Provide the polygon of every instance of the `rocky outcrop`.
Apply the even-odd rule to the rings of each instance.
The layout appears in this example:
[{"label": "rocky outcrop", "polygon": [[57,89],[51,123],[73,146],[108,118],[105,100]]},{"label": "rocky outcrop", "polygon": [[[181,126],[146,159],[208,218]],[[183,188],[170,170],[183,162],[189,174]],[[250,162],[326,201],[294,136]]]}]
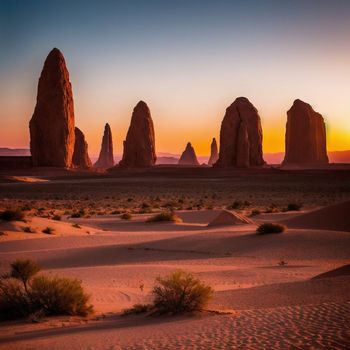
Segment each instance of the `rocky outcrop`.
[{"label": "rocky outcrop", "polygon": [[213,138],[211,145],[211,152],[210,157],[208,163],[208,165],[212,166],[212,165],[216,163],[219,157],[217,143],[215,138]]},{"label": "rocky outcrop", "polygon": [[178,164],[181,165],[185,165],[198,166],[199,164],[199,163],[196,156],[195,151],[190,142],[188,143],[187,143],[186,147],[179,160]]},{"label": "rocky outcrop", "polygon": [[34,112],[29,124],[30,132],[30,144],[33,166],[71,167],[75,141],[74,120],[74,113],[73,98],[71,84],[69,80],[69,75],[63,55],[58,49],[54,48],[49,54],[45,61],[38,85],[37,100]]},{"label": "rocky outcrop", "polygon": [[214,165],[220,167],[238,167],[261,166],[265,163],[263,159],[262,144],[262,130],[260,117],[256,108],[250,102],[246,97],[239,97],[226,109],[226,113],[221,125],[220,136],[220,144],[219,159]]},{"label": "rocky outcrop", "polygon": [[87,169],[87,168],[91,168],[92,164],[88,154],[88,145],[85,139],[85,137],[83,133],[79,128],[75,127],[75,144],[73,156],[73,166],[75,167]]},{"label": "rocky outcrop", "polygon": [[224,226],[247,224],[251,224],[254,222],[242,214],[240,214],[236,212],[231,212],[227,210],[222,210],[213,220],[209,222],[208,226]]},{"label": "rocky outcrop", "polygon": [[97,161],[94,165],[94,167],[99,168],[109,168],[113,166],[114,165],[113,148],[113,144],[111,128],[107,122],[105,125],[99,157]]},{"label": "rocky outcrop", "polygon": [[328,159],[326,145],[326,130],[324,120],[321,114],[315,112],[310,105],[298,99],[294,101],[292,108],[287,113],[287,118],[285,144],[285,148],[286,150],[283,164],[299,164],[303,165],[312,164],[328,164]]},{"label": "rocky outcrop", "polygon": [[153,123],[150,111],[146,103],[141,100],[134,108],[129,129],[127,133],[126,139],[124,142],[124,150],[122,159],[119,163],[119,166],[126,167],[149,167],[155,165],[156,160],[155,145],[155,136]]}]

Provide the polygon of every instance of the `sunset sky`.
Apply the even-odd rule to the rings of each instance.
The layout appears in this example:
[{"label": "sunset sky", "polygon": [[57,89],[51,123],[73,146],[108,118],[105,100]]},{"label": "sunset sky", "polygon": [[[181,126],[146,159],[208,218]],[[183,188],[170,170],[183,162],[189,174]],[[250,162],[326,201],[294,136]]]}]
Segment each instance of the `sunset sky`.
[{"label": "sunset sky", "polygon": [[46,56],[53,47],[59,48],[65,56],[73,88],[76,124],[85,133],[91,155],[99,152],[104,123],[109,122],[112,128],[115,153],[122,153],[122,142],[125,137],[133,108],[140,99],[146,101],[150,108],[155,126],[157,152],[180,153],[190,140],[199,155],[209,154],[211,138],[219,136],[220,125],[226,109],[238,96],[247,96],[260,112],[264,134],[264,152],[284,151],[286,112],[297,97],[309,103],[326,118],[328,150],[350,150],[350,0],[259,0],[225,1],[221,0],[105,1],[64,1],[0,0],[0,116],[1,120],[0,147],[29,147],[28,123],[35,107],[37,83]]}]

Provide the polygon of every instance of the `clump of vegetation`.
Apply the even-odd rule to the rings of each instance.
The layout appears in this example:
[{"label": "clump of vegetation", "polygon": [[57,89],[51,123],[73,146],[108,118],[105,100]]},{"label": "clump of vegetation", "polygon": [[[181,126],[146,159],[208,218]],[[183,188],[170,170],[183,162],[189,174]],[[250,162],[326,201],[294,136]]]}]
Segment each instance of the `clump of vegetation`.
[{"label": "clump of vegetation", "polygon": [[265,213],[275,213],[279,212],[279,210],[275,204],[271,204],[270,206],[266,208]]},{"label": "clump of vegetation", "polygon": [[72,227],[79,229],[81,229],[81,226],[79,224],[75,223],[71,225],[73,226]]},{"label": "clump of vegetation", "polygon": [[76,315],[85,316],[93,311],[92,305],[88,304],[90,297],[84,291],[81,285],[81,281],[74,279],[37,275],[40,270],[40,266],[35,262],[31,260],[19,260],[12,262],[10,272],[4,275],[0,279],[0,320],[16,319],[33,315],[33,319],[37,319],[39,315],[45,316],[54,315]]},{"label": "clump of vegetation", "polygon": [[41,231],[43,232],[41,233],[49,234],[53,234],[55,230],[51,227],[47,227]]},{"label": "clump of vegetation", "polygon": [[41,275],[34,278],[31,285],[31,300],[32,304],[35,309],[43,310],[46,315],[73,315],[86,316],[93,311],[93,306],[88,304],[90,296],[85,293],[81,285],[81,281],[77,279],[54,277]]},{"label": "clump of vegetation", "polygon": [[261,214],[261,211],[259,209],[256,209],[252,210],[252,211],[250,215],[251,216],[256,216]]},{"label": "clump of vegetation", "polygon": [[59,215],[54,215],[52,218],[52,220],[59,221],[61,220],[61,216]]},{"label": "clump of vegetation", "polygon": [[10,277],[18,280],[22,282],[24,287],[25,291],[28,292],[28,283],[33,276],[37,274],[40,270],[41,269],[40,267],[35,261],[27,259],[17,259],[10,265],[11,267],[10,274],[4,276],[6,277]]},{"label": "clump of vegetation", "polygon": [[23,232],[30,233],[35,233],[36,231],[36,230],[29,226],[26,226],[22,228]]},{"label": "clump of vegetation", "polygon": [[275,223],[264,223],[260,225],[259,226],[256,231],[259,234],[263,234],[280,233],[285,232],[287,228],[284,225]]},{"label": "clump of vegetation", "polygon": [[251,205],[252,204],[248,201],[245,201],[238,200],[234,201],[231,205],[227,206],[227,209],[243,209]]},{"label": "clump of vegetation", "polygon": [[83,209],[78,210],[80,211],[74,212],[71,214],[71,218],[81,218],[85,216],[86,214],[85,210]]},{"label": "clump of vegetation", "polygon": [[7,210],[0,212],[0,220],[7,221],[23,221],[24,217],[24,215],[22,211],[18,209],[14,209],[16,210]]},{"label": "clump of vegetation", "polygon": [[156,280],[156,285],[153,289],[152,293],[154,297],[154,308],[157,313],[164,314],[175,314],[200,311],[207,305],[213,294],[213,289],[189,273],[181,270],[178,270],[163,278],[159,276]]},{"label": "clump of vegetation", "polygon": [[285,211],[299,211],[302,207],[302,205],[297,203],[289,203],[286,208]]},{"label": "clump of vegetation", "polygon": [[132,219],[132,215],[130,213],[126,212],[127,213],[123,213],[120,217],[120,219],[125,220],[130,220]]},{"label": "clump of vegetation", "polygon": [[146,222],[152,223],[153,222],[182,222],[182,221],[174,212],[170,211],[168,212],[162,212],[153,216],[149,218],[148,218]]},{"label": "clump of vegetation", "polygon": [[122,314],[124,316],[135,314],[140,314],[152,311],[154,308],[152,304],[136,304],[132,307],[124,310]]}]

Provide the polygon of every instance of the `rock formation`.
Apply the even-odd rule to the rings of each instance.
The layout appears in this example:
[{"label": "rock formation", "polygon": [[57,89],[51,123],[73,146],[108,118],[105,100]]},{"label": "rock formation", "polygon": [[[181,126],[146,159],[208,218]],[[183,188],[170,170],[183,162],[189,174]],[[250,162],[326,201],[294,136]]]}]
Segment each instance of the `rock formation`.
[{"label": "rock formation", "polygon": [[264,164],[262,148],[262,130],[260,117],[256,109],[246,97],[239,97],[226,109],[226,113],[221,125],[220,136],[220,144],[219,159],[214,165],[220,167],[230,167],[235,166],[239,167],[260,166]]},{"label": "rock formation", "polygon": [[127,133],[126,139],[124,142],[124,150],[122,159],[119,163],[119,166],[128,167],[147,167],[155,165],[156,160],[155,145],[155,136],[153,123],[150,111],[146,103],[141,100],[134,108],[129,129]]},{"label": "rock formation", "polygon": [[99,168],[109,168],[113,166],[114,165],[113,148],[113,144],[111,128],[107,122],[105,125],[99,157],[97,161],[94,165],[94,167]]},{"label": "rock formation", "polygon": [[91,168],[92,164],[88,154],[88,145],[85,139],[85,137],[83,133],[79,128],[75,127],[75,143],[73,157],[73,166],[80,168]]},{"label": "rock formation", "polygon": [[326,130],[324,121],[322,115],[314,111],[310,105],[298,99],[294,101],[292,108],[287,113],[286,135],[285,142],[285,148],[286,150],[283,164],[328,164],[328,159],[326,145]]},{"label": "rock formation", "polygon": [[218,153],[218,149],[216,140],[214,137],[211,144],[211,152],[210,157],[208,163],[210,166],[216,163],[219,157]]},{"label": "rock formation", "polygon": [[74,113],[73,98],[71,84],[69,80],[69,75],[63,55],[56,47],[49,54],[45,61],[38,85],[37,100],[34,112],[29,124],[30,132],[30,146],[33,164],[35,166],[71,167],[74,148],[75,131],[74,130]]},{"label": "rock formation", "polygon": [[181,165],[187,165],[198,166],[199,164],[199,163],[196,156],[195,151],[190,142],[188,143],[187,143],[186,147],[179,160],[178,164]]},{"label": "rock formation", "polygon": [[248,224],[252,224],[252,220],[251,220],[245,216],[236,212],[231,212],[226,210],[222,210],[217,217],[216,217],[210,222],[209,222],[208,226],[218,226],[233,225]]}]

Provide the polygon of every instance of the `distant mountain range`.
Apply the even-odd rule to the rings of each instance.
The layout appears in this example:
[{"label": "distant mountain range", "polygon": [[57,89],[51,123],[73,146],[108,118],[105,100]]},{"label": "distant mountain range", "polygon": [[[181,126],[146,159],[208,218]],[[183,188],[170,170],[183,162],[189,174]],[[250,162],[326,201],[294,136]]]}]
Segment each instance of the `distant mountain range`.
[{"label": "distant mountain range", "polygon": [[[350,150],[345,150],[343,151],[332,151],[328,152],[329,161],[332,163],[350,163]],[[177,164],[180,157],[180,154],[175,154],[163,152],[159,152],[157,155],[157,164]],[[30,156],[30,149],[22,149],[0,148],[0,156]],[[265,161],[269,164],[279,164],[283,161],[284,157],[284,152],[277,152],[275,153],[264,153],[264,157]],[[200,164],[207,163],[210,156],[197,156],[198,160]],[[115,162],[119,162],[122,156],[118,154],[114,156]],[[90,157],[93,163],[97,160],[98,156],[94,155]]]}]

